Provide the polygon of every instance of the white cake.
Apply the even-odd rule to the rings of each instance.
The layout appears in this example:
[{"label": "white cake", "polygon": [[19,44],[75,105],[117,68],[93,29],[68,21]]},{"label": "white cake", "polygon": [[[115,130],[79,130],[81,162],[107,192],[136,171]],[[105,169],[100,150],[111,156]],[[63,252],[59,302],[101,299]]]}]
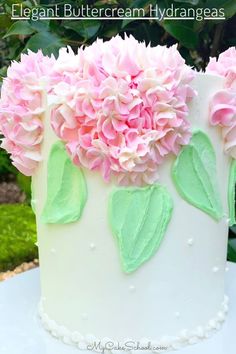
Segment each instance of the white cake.
[{"label": "white cake", "polygon": [[225,216],[220,221],[216,221],[200,210],[190,205],[180,197],[173,184],[170,171],[172,158],[163,165],[160,172],[160,183],[166,186],[171,193],[174,203],[173,214],[164,239],[158,252],[136,272],[129,274],[122,273],[116,240],[112,235],[107,216],[109,195],[114,186],[103,181],[100,175],[93,172],[84,171],[88,187],[88,200],[80,222],[63,225],[42,224],[39,219],[46,201],[47,181],[47,160],[52,145],[57,139],[49,124],[49,109],[44,118],[46,128],[42,150],[43,160],[33,178],[33,189],[35,194],[42,291],[42,298],[40,306],[40,313],[44,326],[56,336],[67,342],[83,347],[96,341],[124,343],[128,340],[143,343],[151,341],[153,345],[175,348],[185,344],[192,343],[209,336],[210,332],[220,327],[225,318],[227,307],[224,285],[228,228],[227,186],[228,180],[229,160],[222,150],[222,141],[219,130],[210,127],[208,123],[208,107],[211,96],[222,87],[222,78],[203,74],[198,74],[193,84],[199,95],[192,101],[189,116],[194,128],[203,130],[210,137],[217,156],[217,171]]},{"label": "white cake", "polygon": [[[134,350],[153,352],[172,350],[202,340],[221,327],[228,309],[228,300],[224,285],[226,262],[228,226],[235,223],[235,194],[236,166],[235,162],[236,130],[235,118],[236,94],[232,85],[234,70],[214,76],[218,64],[212,61],[209,67],[213,74],[196,73],[184,63],[176,48],[148,47],[131,37],[116,37],[105,44],[99,40],[90,47],[80,49],[78,54],[62,49],[58,59],[45,57],[42,53],[23,55],[20,63],[13,63],[8,72],[8,78],[4,81],[0,106],[0,128],[5,137],[2,146],[9,152],[16,167],[25,174],[32,175],[32,205],[36,213],[42,294],[39,311],[43,326],[54,336],[81,349],[113,351]],[[233,50],[225,54],[236,58]]]}]

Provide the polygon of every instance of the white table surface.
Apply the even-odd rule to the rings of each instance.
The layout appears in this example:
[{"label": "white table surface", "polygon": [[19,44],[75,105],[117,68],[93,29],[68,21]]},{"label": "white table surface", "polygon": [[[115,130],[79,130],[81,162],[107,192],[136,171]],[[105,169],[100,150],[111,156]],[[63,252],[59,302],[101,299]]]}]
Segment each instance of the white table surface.
[{"label": "white table surface", "polygon": [[[37,307],[40,296],[39,269],[35,269],[16,276],[10,279],[0,283],[0,354],[80,354],[78,349],[63,343],[55,339],[42,328],[40,321],[37,315]],[[226,284],[227,286],[226,293],[230,298],[230,310],[223,328],[211,337],[197,344],[189,346],[177,351],[178,354],[236,354],[236,348],[236,264],[229,263],[229,270],[226,274]],[[86,354],[85,350],[80,352]]]}]

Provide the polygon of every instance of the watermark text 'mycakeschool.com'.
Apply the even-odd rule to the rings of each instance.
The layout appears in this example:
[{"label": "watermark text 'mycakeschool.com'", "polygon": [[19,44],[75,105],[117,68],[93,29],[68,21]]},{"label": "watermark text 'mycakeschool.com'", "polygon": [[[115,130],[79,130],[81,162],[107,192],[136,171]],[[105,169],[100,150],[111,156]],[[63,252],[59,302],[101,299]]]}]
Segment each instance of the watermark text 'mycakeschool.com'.
[{"label": "watermark text 'mycakeschool.com'", "polygon": [[16,3],[12,5],[12,19],[24,20],[30,18],[34,21],[40,20],[53,19],[57,20],[62,19],[74,20],[79,19],[99,19],[103,20],[110,19],[120,20],[127,19],[151,19],[159,21],[166,20],[195,20],[199,21],[206,20],[225,20],[225,13],[224,8],[198,8],[190,7],[186,8],[182,7],[176,7],[172,4],[170,7],[162,8],[158,6],[158,4],[149,6],[149,8],[128,8],[108,7],[100,8],[90,7],[89,5],[73,6],[70,4],[56,4],[46,8],[38,6],[31,8]]},{"label": "watermark text 'mycakeschool.com'", "polygon": [[105,342],[97,341],[90,344],[87,347],[88,350],[92,350],[102,352],[111,350],[128,351],[137,351],[141,350],[144,351],[146,350],[151,351],[149,350],[159,353],[166,351],[169,348],[165,346],[155,346],[150,342],[146,343],[145,345],[140,342],[131,341],[131,340],[127,341],[123,343],[122,343],[110,341]]}]

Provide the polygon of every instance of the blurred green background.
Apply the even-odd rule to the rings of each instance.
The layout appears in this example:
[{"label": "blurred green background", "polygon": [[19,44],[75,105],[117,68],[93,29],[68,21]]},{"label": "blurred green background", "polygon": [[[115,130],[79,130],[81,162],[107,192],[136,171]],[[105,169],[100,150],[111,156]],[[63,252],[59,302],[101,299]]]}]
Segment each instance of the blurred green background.
[{"label": "blurred green background", "polygon": [[[4,78],[8,66],[12,60],[19,60],[21,52],[25,52],[29,49],[36,51],[41,48],[45,54],[53,54],[57,57],[58,49],[63,46],[70,45],[75,51],[78,46],[91,44],[98,37],[107,40],[117,34],[131,34],[137,39],[153,45],[171,45],[178,42],[178,48],[187,63],[199,70],[204,70],[211,56],[215,56],[232,46],[236,46],[236,0],[177,0],[173,1],[165,0],[156,1],[140,0],[133,1],[127,0],[73,1],[25,1],[9,0],[0,2],[0,78]],[[0,148],[0,272],[11,269],[25,261],[29,261],[37,257],[35,218],[30,206],[30,179],[18,173],[12,165],[8,155]],[[148,17],[149,4],[158,4],[159,8],[167,8],[171,6],[185,8],[224,8],[226,19],[222,20],[201,21],[193,20],[166,20],[159,22],[154,19],[150,20],[80,20],[74,21],[64,20],[12,21],[11,16],[11,5],[18,3],[25,7],[31,8],[38,6],[48,8],[54,4],[58,4],[62,7],[65,2],[76,6],[87,5],[97,8],[111,7],[126,8],[144,8]],[[228,259],[236,263],[236,225],[229,229]]]}]

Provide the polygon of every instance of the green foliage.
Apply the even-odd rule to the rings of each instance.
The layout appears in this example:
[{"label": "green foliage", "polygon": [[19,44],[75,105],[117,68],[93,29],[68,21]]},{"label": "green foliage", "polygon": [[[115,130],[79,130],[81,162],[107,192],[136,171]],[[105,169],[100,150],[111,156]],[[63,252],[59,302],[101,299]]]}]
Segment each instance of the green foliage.
[{"label": "green foliage", "polygon": [[73,30],[75,32],[87,41],[88,40],[91,38],[93,38],[99,30],[102,24],[101,21],[95,20],[72,21],[67,20],[69,21],[64,21],[63,24],[64,28]]},{"label": "green foliage", "polygon": [[227,257],[229,261],[234,262],[236,262],[236,238],[230,238],[228,244],[228,257]]},{"label": "green foliage", "polygon": [[13,23],[3,38],[3,39],[13,35],[29,35],[33,33],[34,33],[34,29],[32,28],[28,22],[22,21],[18,21],[14,23]]},{"label": "green foliage", "polygon": [[8,154],[7,155],[6,151],[0,148],[0,180],[6,176],[6,175],[11,174],[16,174],[16,170],[14,166],[11,163],[11,161]]},{"label": "green foliage", "polygon": [[[18,59],[20,54],[28,49],[35,51],[42,49],[44,53],[57,55],[60,46],[69,45],[76,50],[78,46],[90,44],[98,37],[108,39],[117,34],[132,34],[139,40],[145,40],[146,43],[168,45],[178,43],[181,53],[185,58],[188,64],[193,65],[199,69],[205,68],[210,56],[215,56],[229,47],[236,44],[234,34],[236,30],[235,18],[236,8],[235,0],[151,0],[113,0],[85,1],[79,0],[75,1],[47,0],[36,1],[32,0],[24,1],[0,1],[2,9],[0,16],[0,39],[0,50],[3,54],[0,63],[1,70],[0,75],[5,76],[5,68],[11,59]],[[159,9],[174,7],[178,8],[198,10],[199,16],[194,20],[171,20],[165,19],[159,22],[155,19],[147,20],[135,20],[131,19],[117,20],[67,20],[33,20],[33,10],[36,6],[46,9],[52,8],[56,3],[59,7],[59,15],[63,16],[62,9],[65,3],[76,6],[87,5],[95,9],[108,8],[114,9],[143,8],[146,16],[150,16],[150,5],[158,5]],[[20,21],[11,19],[11,7],[13,3],[21,4],[23,8],[31,8],[31,19]],[[201,19],[202,13],[206,8],[213,9],[224,9],[226,20],[213,20],[209,21]]]},{"label": "green foliage", "polygon": [[5,271],[9,269],[14,269],[18,265],[25,261],[30,261],[38,256],[37,249],[35,244],[36,240],[36,233],[35,218],[33,213],[30,207],[25,205],[16,204],[18,205],[0,205],[0,271]]},{"label": "green foliage", "polygon": [[171,21],[166,20],[163,24],[164,29],[171,35],[182,43],[183,46],[189,49],[193,49],[198,47],[199,45],[199,37],[197,32],[193,29],[192,25],[193,24],[188,21],[169,20]]},{"label": "green foliage", "polygon": [[30,203],[31,195],[31,177],[26,176],[18,172],[17,174],[17,178],[16,178],[18,186],[19,186],[21,190],[25,193],[26,197],[26,202],[29,203]]}]

